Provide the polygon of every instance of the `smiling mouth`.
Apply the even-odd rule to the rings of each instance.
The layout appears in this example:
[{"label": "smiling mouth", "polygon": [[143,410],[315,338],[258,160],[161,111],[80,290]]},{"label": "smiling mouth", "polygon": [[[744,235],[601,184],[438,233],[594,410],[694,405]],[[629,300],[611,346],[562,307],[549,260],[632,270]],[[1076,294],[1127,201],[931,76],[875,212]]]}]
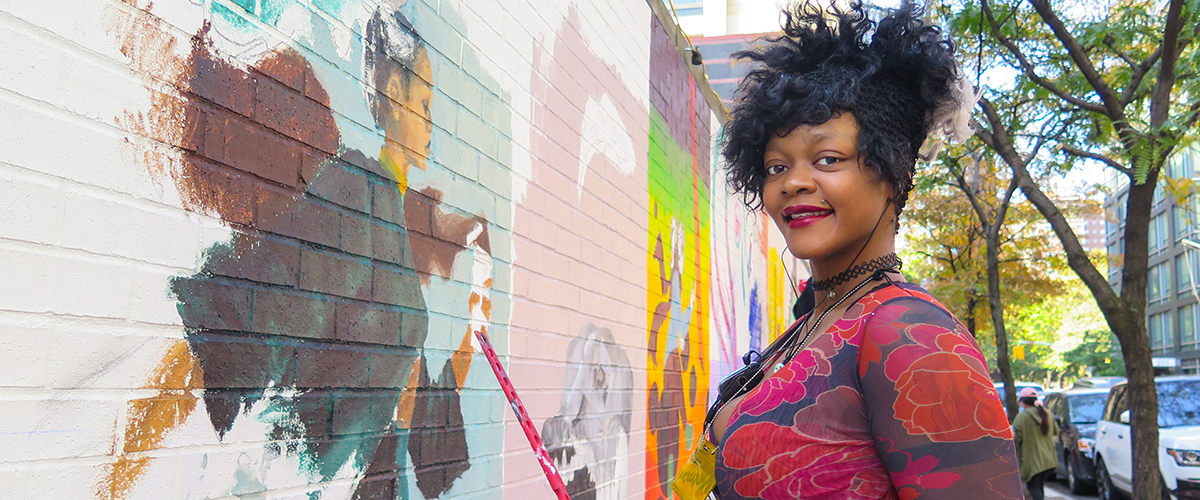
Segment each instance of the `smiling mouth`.
[{"label": "smiling mouth", "polygon": [[798,212],[787,215],[784,216],[785,221],[791,221],[808,218],[828,215],[834,213],[830,208],[825,210],[811,211]]}]

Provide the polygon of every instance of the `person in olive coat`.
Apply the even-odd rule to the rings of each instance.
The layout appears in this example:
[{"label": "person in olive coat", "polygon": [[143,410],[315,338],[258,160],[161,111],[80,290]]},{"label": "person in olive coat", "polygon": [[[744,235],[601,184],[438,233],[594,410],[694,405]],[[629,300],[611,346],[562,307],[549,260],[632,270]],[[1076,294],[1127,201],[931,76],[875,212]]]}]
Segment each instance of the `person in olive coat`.
[{"label": "person in olive coat", "polygon": [[1026,388],[1018,392],[1019,402],[1023,410],[1013,421],[1013,427],[1021,478],[1028,489],[1030,497],[1034,500],[1044,500],[1044,481],[1053,475],[1057,466],[1057,458],[1055,452],[1055,439],[1059,431],[1057,424],[1052,416],[1037,399],[1036,389]]}]

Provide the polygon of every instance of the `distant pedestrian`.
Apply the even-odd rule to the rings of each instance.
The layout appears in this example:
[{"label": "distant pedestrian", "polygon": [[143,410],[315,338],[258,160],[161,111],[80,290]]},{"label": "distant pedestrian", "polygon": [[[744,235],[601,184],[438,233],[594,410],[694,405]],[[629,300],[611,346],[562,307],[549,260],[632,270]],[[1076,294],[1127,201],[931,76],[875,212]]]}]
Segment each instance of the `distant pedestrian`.
[{"label": "distant pedestrian", "polygon": [[1034,500],[1044,500],[1044,482],[1054,473],[1057,466],[1057,459],[1055,451],[1055,439],[1059,431],[1058,426],[1053,417],[1037,399],[1037,393],[1034,388],[1026,387],[1018,393],[1019,402],[1023,410],[1014,420],[1013,425],[1021,478],[1028,489],[1030,497]]}]

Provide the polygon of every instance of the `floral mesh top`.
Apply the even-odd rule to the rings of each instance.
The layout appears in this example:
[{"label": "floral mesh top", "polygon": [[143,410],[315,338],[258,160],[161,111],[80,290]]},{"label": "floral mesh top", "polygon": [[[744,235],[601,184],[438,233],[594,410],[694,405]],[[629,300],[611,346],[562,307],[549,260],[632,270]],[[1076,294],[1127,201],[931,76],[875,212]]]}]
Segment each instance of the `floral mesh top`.
[{"label": "floral mesh top", "polygon": [[978,346],[962,324],[923,289],[909,282],[880,286],[858,299],[827,333],[748,393],[733,410],[717,454],[717,487],[721,499],[938,499],[1023,499],[1011,430]]}]

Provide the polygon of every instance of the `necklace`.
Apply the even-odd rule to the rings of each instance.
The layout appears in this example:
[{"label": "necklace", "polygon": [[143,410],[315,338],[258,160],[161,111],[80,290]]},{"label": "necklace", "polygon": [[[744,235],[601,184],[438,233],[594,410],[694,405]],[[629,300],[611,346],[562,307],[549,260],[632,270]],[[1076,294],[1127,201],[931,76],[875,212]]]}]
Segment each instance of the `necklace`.
[{"label": "necklace", "polygon": [[[842,305],[848,298],[853,296],[862,288],[867,284],[878,279],[888,279],[884,271],[892,269],[891,265],[889,267],[877,270],[870,276],[859,283],[847,293],[840,297],[833,305],[826,309],[817,317],[817,321],[812,324],[807,330],[804,336],[798,342],[787,347],[787,353],[782,360],[779,360],[774,367],[774,371],[778,371],[795,357],[800,352],[804,349],[809,339],[830,312]],[[805,318],[800,327],[802,329],[808,326],[807,322],[812,316],[812,311]],[[889,254],[894,257],[896,254]]]},{"label": "necklace", "polygon": [[832,277],[826,279],[814,281],[809,284],[816,291],[828,291],[828,297],[836,296],[832,289],[838,286],[866,273],[871,273],[887,269],[897,269],[902,268],[903,263],[894,252],[854,266]]}]

